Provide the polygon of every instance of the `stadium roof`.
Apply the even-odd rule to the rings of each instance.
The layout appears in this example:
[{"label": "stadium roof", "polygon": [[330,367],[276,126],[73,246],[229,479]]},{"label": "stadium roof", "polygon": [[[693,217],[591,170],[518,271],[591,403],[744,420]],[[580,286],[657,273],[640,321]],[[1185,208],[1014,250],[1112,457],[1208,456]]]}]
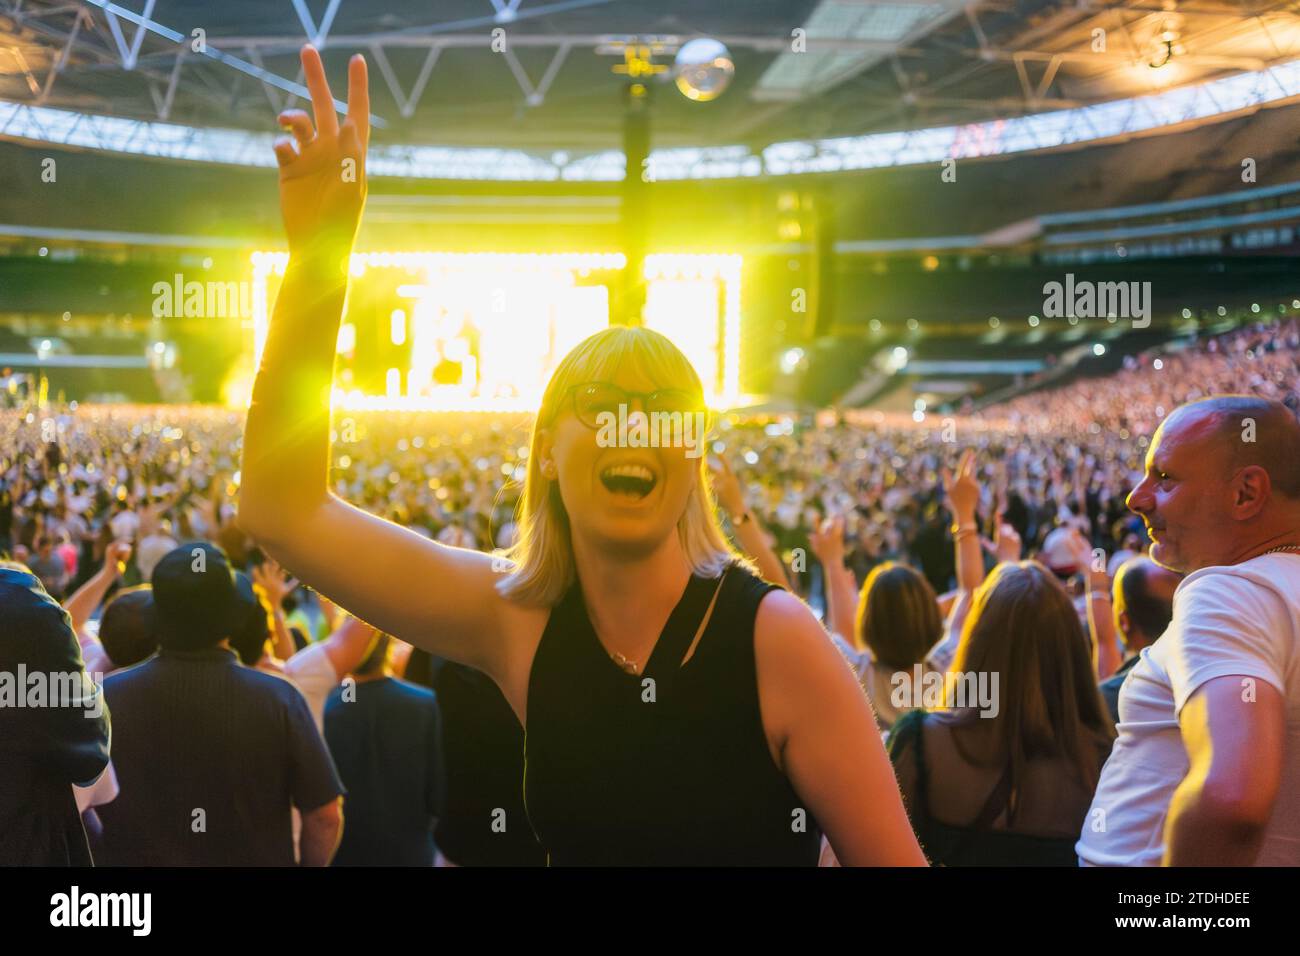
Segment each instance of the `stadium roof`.
[{"label": "stadium roof", "polygon": [[[213,3],[196,0],[0,0],[0,100],[73,112],[219,129],[266,132],[299,85],[296,49],[309,38],[325,49],[327,67],[340,83],[345,58],[360,49],[372,60],[373,111],[385,127],[382,139],[391,143],[596,151],[619,148],[619,79],[612,71],[627,41],[654,43],[657,61],[668,65],[681,42],[708,35],[727,42],[737,66],[734,86],[715,103],[693,104],[666,87],[655,106],[657,146],[746,146],[757,151],[773,143],[958,125],[1087,107],[1278,66],[1300,56],[1300,18],[1289,3],[1209,0],[988,0],[759,0],[710,4],[676,0],[443,0],[434,6],[422,0],[267,0]],[[492,42],[492,30],[503,30],[504,48]]]}]

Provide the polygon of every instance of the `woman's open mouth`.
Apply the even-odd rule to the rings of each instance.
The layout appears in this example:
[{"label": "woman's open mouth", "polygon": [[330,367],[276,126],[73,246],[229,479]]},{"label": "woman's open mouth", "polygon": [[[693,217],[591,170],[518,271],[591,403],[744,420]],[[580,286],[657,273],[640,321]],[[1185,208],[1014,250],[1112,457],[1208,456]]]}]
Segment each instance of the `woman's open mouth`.
[{"label": "woman's open mouth", "polygon": [[634,500],[641,500],[653,491],[657,483],[654,473],[644,465],[630,464],[607,467],[600,474],[600,481],[611,493],[626,496]]}]

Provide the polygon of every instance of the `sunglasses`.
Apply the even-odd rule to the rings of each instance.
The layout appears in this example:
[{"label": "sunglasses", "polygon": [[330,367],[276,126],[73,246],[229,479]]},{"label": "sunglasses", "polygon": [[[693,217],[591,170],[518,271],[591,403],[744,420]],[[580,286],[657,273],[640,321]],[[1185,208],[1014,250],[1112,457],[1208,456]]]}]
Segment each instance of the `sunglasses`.
[{"label": "sunglasses", "polygon": [[620,407],[631,409],[634,400],[640,399],[641,408],[647,415],[662,414],[682,414],[707,413],[707,408],[701,395],[680,389],[661,389],[650,392],[629,391],[610,383],[600,382],[591,382],[574,386],[569,389],[575,414],[582,423],[593,430],[598,430],[602,424],[601,417],[607,414],[618,417]]}]

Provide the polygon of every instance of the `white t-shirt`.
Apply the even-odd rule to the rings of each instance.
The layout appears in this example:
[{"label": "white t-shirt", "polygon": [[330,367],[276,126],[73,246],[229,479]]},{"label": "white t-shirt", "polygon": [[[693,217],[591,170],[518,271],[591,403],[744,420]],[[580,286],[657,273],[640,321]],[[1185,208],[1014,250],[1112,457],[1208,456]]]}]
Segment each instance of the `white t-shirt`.
[{"label": "white t-shirt", "polygon": [[1213,678],[1238,675],[1253,678],[1275,687],[1284,697],[1286,727],[1281,785],[1256,865],[1300,866],[1300,554],[1278,552],[1235,565],[1204,568],[1187,576],[1175,591],[1173,621],[1158,641],[1144,650],[1120,690],[1118,736],[1101,777],[1076,850],[1083,865],[1159,866],[1164,853],[1164,830],[1171,797],[1190,769],[1178,722],[1178,713],[1197,689]]},{"label": "white t-shirt", "polygon": [[85,670],[93,678],[97,675],[107,676],[117,669],[115,664],[110,659],[98,640],[88,640],[82,647]]},{"label": "white t-shirt", "polygon": [[171,551],[179,547],[179,542],[167,535],[155,533],[144,536],[138,544],[136,552],[136,564],[142,579],[146,581],[151,580],[152,572],[161,559]]},{"label": "white t-shirt", "polygon": [[307,703],[318,728],[323,734],[323,713],[326,702],[333,689],[339,685],[340,679],[322,643],[314,643],[297,652],[284,662],[283,673],[297,686]]},{"label": "white t-shirt", "polygon": [[140,524],[140,518],[134,512],[127,510],[118,513],[108,520],[115,538],[134,541],[135,536]]},{"label": "white t-shirt", "polygon": [[105,769],[94,783],[85,787],[74,784],[73,789],[76,801],[78,812],[84,814],[87,809],[104,805],[113,801],[120,792],[119,785],[111,759]]}]

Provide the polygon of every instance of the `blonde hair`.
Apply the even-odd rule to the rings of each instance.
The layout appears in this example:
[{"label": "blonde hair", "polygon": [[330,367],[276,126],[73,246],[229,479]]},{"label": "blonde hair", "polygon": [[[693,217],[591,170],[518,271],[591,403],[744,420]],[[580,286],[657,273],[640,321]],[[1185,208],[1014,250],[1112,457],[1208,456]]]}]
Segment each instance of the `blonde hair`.
[{"label": "blonde hair", "polygon": [[[556,481],[542,475],[539,449],[542,431],[552,426],[561,413],[573,387],[592,381],[611,380],[625,364],[642,372],[659,387],[681,389],[702,396],[701,380],[683,353],[666,336],[645,328],[614,326],[595,333],[574,347],[559,363],[549,381],[533,426],[526,476],[518,507],[518,538],[508,554],[515,568],[496,585],[502,596],[521,603],[549,607],[557,604],[576,578],[568,518]],[[717,520],[711,484],[708,479],[705,455],[698,459],[698,480],[677,523],[678,538],[695,575],[717,577],[729,563],[744,563],[725,537]]]}]

